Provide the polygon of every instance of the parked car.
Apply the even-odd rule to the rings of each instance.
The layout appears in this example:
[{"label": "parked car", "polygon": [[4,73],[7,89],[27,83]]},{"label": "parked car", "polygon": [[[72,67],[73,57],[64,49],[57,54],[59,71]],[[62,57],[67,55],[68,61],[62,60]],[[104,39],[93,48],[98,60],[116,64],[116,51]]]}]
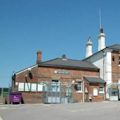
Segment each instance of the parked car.
[{"label": "parked car", "polygon": [[8,97],[5,98],[5,104],[9,104],[7,103],[14,104],[23,104],[24,103],[22,95],[22,93],[18,92],[11,92]]}]

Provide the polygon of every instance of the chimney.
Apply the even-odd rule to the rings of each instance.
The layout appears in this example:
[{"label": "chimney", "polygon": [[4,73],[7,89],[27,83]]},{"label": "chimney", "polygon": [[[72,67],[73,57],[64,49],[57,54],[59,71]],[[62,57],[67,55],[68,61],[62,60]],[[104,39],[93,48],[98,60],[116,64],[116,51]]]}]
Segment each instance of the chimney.
[{"label": "chimney", "polygon": [[36,64],[39,64],[41,62],[42,58],[42,52],[41,51],[37,51],[37,57]]}]

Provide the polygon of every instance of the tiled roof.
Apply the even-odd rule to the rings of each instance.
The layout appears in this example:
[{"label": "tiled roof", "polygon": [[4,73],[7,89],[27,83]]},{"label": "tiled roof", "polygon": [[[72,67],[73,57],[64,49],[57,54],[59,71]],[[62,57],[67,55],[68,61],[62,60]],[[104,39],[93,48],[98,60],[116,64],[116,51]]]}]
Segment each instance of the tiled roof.
[{"label": "tiled roof", "polygon": [[119,50],[120,52],[120,44],[116,44],[106,47],[109,48],[113,50]]},{"label": "tiled roof", "polygon": [[85,61],[90,58],[91,58],[96,55],[106,50],[107,49],[111,49],[112,51],[116,50],[114,51],[120,51],[120,44],[114,44],[110,46],[108,46],[105,48],[101,50],[96,52],[97,53],[94,53],[90,56],[86,58],[83,59],[83,61]]},{"label": "tiled roof", "polygon": [[91,69],[98,70],[98,68],[94,65],[86,61],[74,60],[66,58],[58,58],[54,59],[48,61],[42,62],[38,65],[41,66],[56,67],[72,68],[81,69],[79,68],[84,69]]},{"label": "tiled roof", "polygon": [[86,80],[90,83],[97,83],[104,84],[106,82],[102,79],[97,77],[85,77]]},{"label": "tiled roof", "polygon": [[20,73],[28,70],[39,66],[40,68],[40,66],[45,67],[60,67],[65,68],[78,69],[93,70],[97,71],[100,69],[98,68],[94,65],[93,64],[86,61],[74,60],[66,58],[66,56],[61,57],[63,58],[57,58],[50,60],[41,62],[38,64],[36,64],[34,65],[19,71],[14,74],[20,74]]}]

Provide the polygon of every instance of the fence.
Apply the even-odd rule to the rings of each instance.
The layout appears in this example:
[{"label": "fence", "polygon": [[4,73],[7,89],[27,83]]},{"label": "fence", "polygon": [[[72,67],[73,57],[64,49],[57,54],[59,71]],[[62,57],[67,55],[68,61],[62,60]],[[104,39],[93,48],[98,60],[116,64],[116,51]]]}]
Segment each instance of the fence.
[{"label": "fence", "polygon": [[68,84],[61,83],[54,81],[50,83],[45,84],[47,85],[45,86],[44,87],[44,91],[43,102],[46,103],[52,104],[65,103],[70,103],[74,102],[72,92],[73,94],[73,90],[72,85]]},{"label": "fence", "polygon": [[4,101],[4,99],[7,95],[8,97],[9,92],[9,88],[0,88],[0,103],[3,103]]}]

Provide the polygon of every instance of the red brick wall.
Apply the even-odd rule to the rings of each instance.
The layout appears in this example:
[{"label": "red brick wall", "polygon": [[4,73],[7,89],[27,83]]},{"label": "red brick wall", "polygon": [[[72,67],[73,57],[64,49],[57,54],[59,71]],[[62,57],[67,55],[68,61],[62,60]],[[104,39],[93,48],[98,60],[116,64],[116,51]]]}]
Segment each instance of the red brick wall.
[{"label": "red brick wall", "polygon": [[[94,84],[92,85],[90,85],[89,88],[90,94],[92,94],[93,96],[92,97],[92,101],[95,102],[103,101],[104,99],[104,94],[100,94],[99,91],[99,84],[95,84],[97,85]],[[98,96],[94,96],[93,94],[93,89],[96,88],[98,89]]]},{"label": "red brick wall", "polygon": [[[32,69],[31,72],[33,76],[33,78],[31,79],[29,78],[28,73],[29,71],[28,70],[20,73],[16,75],[16,79],[15,83],[18,82],[26,82],[28,81],[30,83],[36,83],[44,81],[52,82],[50,81],[54,79],[60,80],[61,83],[68,83],[73,84],[71,83],[77,79],[79,79],[83,80],[83,77],[88,76],[99,76],[99,72],[98,71],[84,70],[80,70],[64,69],[64,70],[68,71],[68,74],[57,74],[53,71],[58,70],[62,70],[62,68],[56,68],[40,67],[36,67]],[[42,102],[43,93],[37,92],[23,92],[22,95],[23,93],[23,98],[26,104],[27,103],[38,103]],[[83,93],[79,93],[74,90],[73,93],[74,100],[77,102],[81,102],[83,99]],[[13,91],[14,90],[16,91],[18,88],[17,83],[14,89],[13,87]]]},{"label": "red brick wall", "polygon": [[118,81],[120,78],[120,64],[119,63],[120,59],[119,56],[120,58],[120,53],[116,52],[113,52],[112,55],[112,59],[114,57],[114,61],[112,60],[112,80],[114,83],[118,82]]},{"label": "red brick wall", "polygon": [[22,92],[22,96],[23,96],[24,103],[42,103],[43,101],[43,93],[41,92]]}]

